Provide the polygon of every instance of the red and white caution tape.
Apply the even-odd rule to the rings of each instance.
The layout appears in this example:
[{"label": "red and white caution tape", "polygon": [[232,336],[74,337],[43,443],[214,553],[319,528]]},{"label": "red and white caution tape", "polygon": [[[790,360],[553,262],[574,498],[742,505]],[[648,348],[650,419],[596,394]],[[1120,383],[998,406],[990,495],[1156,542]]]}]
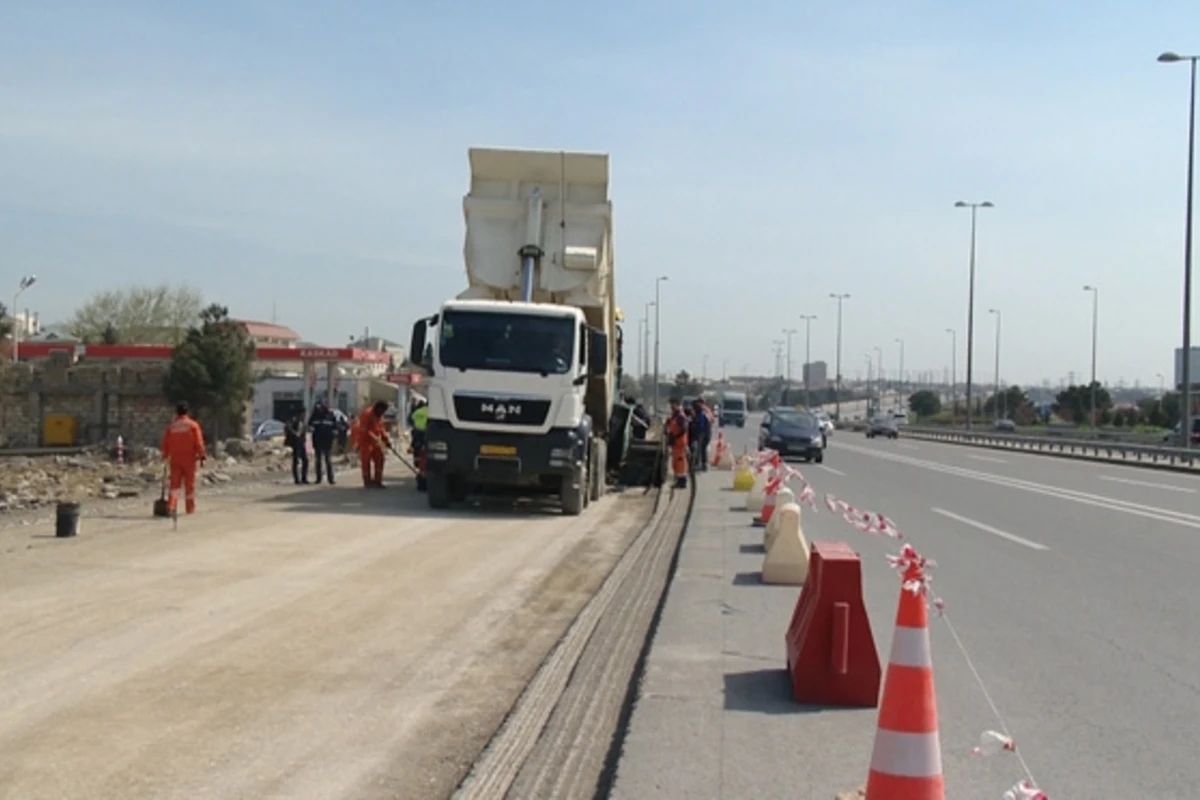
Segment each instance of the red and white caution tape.
[{"label": "red and white caution tape", "polygon": [[[1048,800],[1048,796],[1037,787],[1027,763],[1017,748],[1000,712],[956,630],[946,615],[943,601],[932,592],[930,571],[937,563],[921,555],[912,544],[905,542],[898,554],[887,554],[889,565],[904,575],[910,575],[910,570],[916,573],[916,577],[907,577],[903,584],[903,589],[925,598],[942,618],[1003,732],[986,731],[981,735],[980,742],[972,751],[975,755],[986,756],[1007,752],[1015,754],[1027,777],[1004,793],[1001,800]],[[893,521],[881,514],[858,509],[830,494],[826,494],[826,505],[831,512],[841,515],[845,521],[865,533],[901,540],[903,536]]]}]

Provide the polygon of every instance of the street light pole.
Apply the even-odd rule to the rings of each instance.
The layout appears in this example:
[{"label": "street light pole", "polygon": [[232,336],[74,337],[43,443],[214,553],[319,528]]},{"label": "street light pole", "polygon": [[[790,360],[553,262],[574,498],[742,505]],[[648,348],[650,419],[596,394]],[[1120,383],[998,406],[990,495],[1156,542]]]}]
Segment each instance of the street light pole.
[{"label": "street light pole", "polygon": [[657,415],[659,408],[659,393],[660,377],[659,373],[660,361],[660,337],[661,331],[660,320],[661,302],[660,291],[661,283],[668,280],[668,276],[658,276],[655,281],[655,298],[654,302],[655,314],[655,329],[653,363],[653,379],[654,383],[653,398],[653,411]]},{"label": "street light pole", "polygon": [[1191,379],[1190,371],[1191,351],[1190,337],[1192,256],[1193,204],[1197,65],[1200,55],[1182,56],[1172,52],[1165,52],[1158,57],[1158,62],[1171,63],[1186,61],[1190,62],[1190,79],[1186,207],[1184,259],[1183,316],[1181,382],[1181,448],[1190,448],[1191,393],[1190,389]]},{"label": "street light pole", "polygon": [[835,415],[840,421],[840,398],[842,386],[841,355],[842,351],[842,309],[843,301],[850,298],[850,294],[841,294],[831,293],[830,297],[836,300],[838,304],[835,368]]},{"label": "street light pole", "polygon": [[811,322],[817,319],[817,315],[800,315],[800,319],[804,320],[805,324],[805,363],[803,369],[803,375],[805,394],[805,402],[806,408],[811,408],[811,391],[810,387],[811,367],[811,351],[810,347],[811,339]]},{"label": "street light pole", "polygon": [[867,370],[866,390],[867,398],[867,414],[869,420],[872,414],[870,414],[873,389],[872,391],[873,381],[873,362],[869,352],[865,357],[868,369]]},{"label": "street light pole", "polygon": [[957,398],[956,375],[956,330],[948,327],[945,331],[951,335],[952,345],[951,374],[951,422],[953,425],[956,412]]},{"label": "street light pole", "polygon": [[973,320],[976,250],[976,225],[977,209],[982,208],[993,208],[994,204],[990,200],[977,203],[972,202],[956,201],[955,208],[971,208],[971,224],[969,270],[969,290],[967,332],[966,393],[966,404],[967,408],[966,427],[968,431],[972,429],[972,411],[971,407],[972,395],[973,365]]},{"label": "street light pole", "polygon": [[1091,379],[1091,424],[1094,429],[1097,425],[1097,383],[1096,375],[1097,353],[1098,311],[1098,287],[1087,285],[1082,288],[1093,294],[1092,336]]},{"label": "street light pole", "polygon": [[792,338],[798,331],[795,329],[783,329],[782,333],[786,336],[786,342],[787,352],[786,356],[785,385],[785,399],[790,393],[792,378]]},{"label": "street light pole", "polygon": [[[650,331],[651,327],[650,322],[650,309],[655,306],[655,301],[650,301],[645,304],[645,313],[646,325],[642,344],[644,372],[641,377],[644,378],[650,374]],[[650,397],[644,394],[643,401],[649,401]]]},{"label": "street light pole", "polygon": [[877,346],[873,348],[877,356],[876,363],[875,377],[876,387],[876,395],[878,403],[877,413],[881,412],[884,399],[883,395],[886,388],[884,377],[883,356],[882,349]]},{"label": "street light pole", "polygon": [[[994,417],[997,421],[1001,418],[1000,413],[1001,392],[1000,381],[1000,357],[1001,335],[1001,310],[994,309],[989,309],[989,313],[995,315],[996,319],[995,367],[995,392],[993,400],[994,408]],[[1007,400],[1006,392],[1004,399]]]},{"label": "street light pole", "polygon": [[37,279],[35,275],[30,274],[22,278],[14,295],[13,300],[13,305],[10,311],[10,317],[12,320],[12,336],[13,340],[12,353],[12,361],[15,365],[19,359],[19,351],[21,328],[23,326],[28,325],[28,320],[24,319],[21,325],[17,325],[16,316],[20,295],[35,283]]},{"label": "street light pole", "polygon": [[899,370],[897,380],[897,385],[898,403],[903,411],[904,405],[902,401],[904,392],[904,352],[905,344],[903,338],[896,338],[895,342],[899,344]]}]

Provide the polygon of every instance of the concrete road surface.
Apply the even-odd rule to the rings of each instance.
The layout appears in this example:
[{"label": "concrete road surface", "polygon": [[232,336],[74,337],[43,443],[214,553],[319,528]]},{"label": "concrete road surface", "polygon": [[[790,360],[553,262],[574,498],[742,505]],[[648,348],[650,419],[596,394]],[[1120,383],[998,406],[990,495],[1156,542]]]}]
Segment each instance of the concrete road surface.
[{"label": "concrete road surface", "polygon": [[378,492],[341,484],[336,487],[272,487],[221,498],[201,496],[201,514],[180,520],[178,532],[145,511],[120,518],[87,519],[77,540],[56,540],[48,527],[0,531],[0,797],[16,799],[257,798],[446,798],[499,724],[533,672],[601,581],[650,509],[640,492],[607,497],[580,518],[512,507],[433,513],[409,484]]},{"label": "concrete road surface", "polygon": [[[946,623],[952,624],[1039,784],[1054,798],[1196,798],[1200,792],[1200,621],[1200,478],[924,442],[875,440],[838,431],[823,465],[799,465],[817,490],[889,515],[922,553],[938,562],[933,583],[946,605],[946,620],[934,619],[931,628],[948,798],[996,798],[1023,774],[1011,754],[980,760],[969,753],[982,731],[1002,728]],[[789,700],[782,640],[798,590],[759,584],[761,530],[749,527],[749,513],[730,511],[736,496],[722,490],[727,472],[699,500],[624,747],[614,798],[753,797],[828,798],[864,783],[877,712],[804,709]],[[852,541],[863,557],[866,599],[881,659],[887,663],[899,584],[883,557],[898,544],[859,533],[823,508],[803,516],[808,539]]]}]

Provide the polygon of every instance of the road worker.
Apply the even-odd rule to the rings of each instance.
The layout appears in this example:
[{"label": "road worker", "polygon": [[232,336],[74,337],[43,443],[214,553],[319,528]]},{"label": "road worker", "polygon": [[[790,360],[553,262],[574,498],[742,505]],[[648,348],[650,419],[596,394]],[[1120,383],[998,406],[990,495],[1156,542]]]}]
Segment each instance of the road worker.
[{"label": "road worker", "polygon": [[383,488],[382,478],[385,456],[383,447],[392,445],[386,430],[385,416],[389,405],[384,401],[377,401],[361,413],[358,419],[358,449],[364,488]]},{"label": "road worker", "polygon": [[426,455],[425,451],[426,439],[426,431],[428,423],[428,404],[426,400],[419,397],[408,417],[408,422],[411,429],[411,451],[413,455],[417,472],[417,487],[419,491],[424,491],[426,487]]},{"label": "road worker", "polygon": [[671,462],[676,488],[686,488],[687,484],[689,450],[688,439],[689,421],[684,412],[680,400],[673,397],[670,402],[670,413],[666,427],[667,440],[671,450]]},{"label": "road worker", "polygon": [[163,460],[170,462],[168,510],[173,516],[177,509],[178,495],[181,485],[185,492],[185,506],[187,515],[194,514],[196,507],[196,476],[198,466],[202,466],[207,458],[201,425],[189,416],[189,406],[185,403],[179,403],[176,407],[176,417],[168,426],[162,439],[161,450]]}]

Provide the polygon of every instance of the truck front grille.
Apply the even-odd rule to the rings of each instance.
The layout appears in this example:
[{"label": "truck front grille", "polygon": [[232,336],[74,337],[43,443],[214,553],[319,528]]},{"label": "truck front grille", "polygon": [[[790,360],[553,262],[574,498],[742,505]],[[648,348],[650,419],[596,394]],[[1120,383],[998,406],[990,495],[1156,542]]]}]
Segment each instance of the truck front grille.
[{"label": "truck front grille", "polygon": [[539,426],[544,424],[549,413],[551,404],[550,400],[512,399],[500,397],[486,397],[466,395],[455,395],[453,399],[455,411],[458,418],[464,422],[527,426]]}]

